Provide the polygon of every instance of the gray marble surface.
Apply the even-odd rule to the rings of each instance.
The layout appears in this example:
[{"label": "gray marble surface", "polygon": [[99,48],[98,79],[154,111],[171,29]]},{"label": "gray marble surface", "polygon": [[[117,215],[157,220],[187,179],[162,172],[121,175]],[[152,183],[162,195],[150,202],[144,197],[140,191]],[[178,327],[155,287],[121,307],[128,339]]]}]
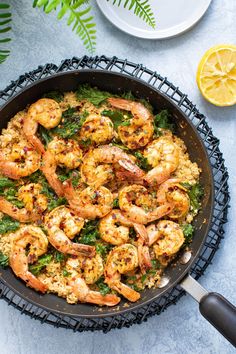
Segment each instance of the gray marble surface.
[{"label": "gray marble surface", "polygon": [[[211,265],[199,282],[210,290],[216,290],[236,304],[236,218],[232,216],[236,213],[236,160],[235,156],[236,114],[236,107],[226,108],[217,108],[207,103],[200,95],[195,82],[195,75],[198,62],[205,51],[214,44],[225,43],[235,43],[236,37],[236,0],[213,0],[209,10],[199,24],[186,34],[174,39],[158,41],[136,39],[118,30],[108,23],[95,5],[94,12],[97,21],[98,35],[97,55],[105,54],[109,56],[114,55],[141,63],[167,77],[184,91],[198,106],[202,112],[206,114],[216,136],[220,138],[222,149],[230,175],[231,208],[229,212],[229,219],[226,229],[226,236]],[[75,333],[62,329],[56,329],[48,325],[44,325],[23,315],[13,308],[7,306],[5,302],[0,301],[0,354],[83,353],[137,353],[165,353],[178,354],[189,353],[196,354],[221,353],[228,354],[234,352],[233,347],[202,318],[198,311],[198,306],[189,296],[185,296],[179,302],[160,315],[152,318],[140,325],[135,325],[128,329],[114,330],[105,335],[101,333]],[[0,68],[0,90],[21,74],[47,62],[59,64],[62,59],[86,54],[79,40],[66,25],[64,21],[57,21],[54,15],[45,16],[41,10],[31,9],[32,0],[11,0],[13,17],[13,27],[10,58]]]}]

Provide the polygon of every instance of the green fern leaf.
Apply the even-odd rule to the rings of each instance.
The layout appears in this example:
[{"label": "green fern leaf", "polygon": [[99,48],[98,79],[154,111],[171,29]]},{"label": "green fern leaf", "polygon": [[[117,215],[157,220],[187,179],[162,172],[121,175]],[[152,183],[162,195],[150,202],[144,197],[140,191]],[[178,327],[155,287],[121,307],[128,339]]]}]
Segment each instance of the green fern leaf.
[{"label": "green fern leaf", "polygon": [[[9,11],[8,13],[10,6],[7,4],[4,3],[0,4],[0,35],[3,34],[4,34],[10,31],[11,29],[11,27],[9,25],[11,21],[11,14]],[[1,46],[0,51],[0,64],[4,62],[7,58],[9,56],[10,52],[8,49],[3,49]],[[7,37],[3,38],[0,37],[0,43],[3,44],[9,42],[11,39]]]},{"label": "green fern leaf", "polygon": [[91,8],[88,4],[88,0],[34,0],[33,5],[35,7],[43,7],[45,13],[49,13],[54,10],[58,10],[57,18],[60,20],[67,15],[67,25],[72,26],[72,30],[79,36],[87,50],[92,53],[95,51],[96,41],[96,26],[93,20],[93,16],[90,16]]},{"label": "green fern leaf", "polygon": [[115,5],[119,6],[123,4],[124,8],[126,8],[129,10],[133,10],[134,14],[143,20],[154,29],[156,26],[155,18],[150,3],[149,5],[149,0],[106,0],[109,1],[107,2],[112,1],[113,5]]}]

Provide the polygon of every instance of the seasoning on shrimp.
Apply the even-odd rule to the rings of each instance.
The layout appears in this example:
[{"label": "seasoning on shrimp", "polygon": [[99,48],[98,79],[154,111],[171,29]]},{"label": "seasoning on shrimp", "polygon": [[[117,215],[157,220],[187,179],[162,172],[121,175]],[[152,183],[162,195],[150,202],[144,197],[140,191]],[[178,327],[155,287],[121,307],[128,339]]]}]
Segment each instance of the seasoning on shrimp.
[{"label": "seasoning on shrimp", "polygon": [[36,135],[37,130],[38,128],[38,124],[40,124],[47,129],[51,129],[57,126],[60,121],[62,116],[62,112],[59,105],[55,100],[47,98],[40,99],[29,107],[27,115],[24,120],[23,126],[23,130],[26,137],[29,142],[39,153],[43,154],[46,151],[42,143]]},{"label": "seasoning on shrimp", "polygon": [[151,113],[142,103],[134,101],[127,100],[119,98],[109,98],[108,101],[113,107],[131,112],[133,116],[130,120],[129,125],[125,126],[123,125],[119,126],[118,131],[119,136],[123,144],[127,146],[130,149],[137,149],[146,146],[151,139],[154,131],[153,119],[153,115]]},{"label": "seasoning on shrimp", "polygon": [[[70,304],[89,303],[101,306],[116,306],[122,297],[132,302],[139,301],[143,289],[157,287],[165,268],[192,237],[193,229],[191,223],[201,206],[199,182],[200,170],[196,162],[191,162],[184,142],[172,132],[172,124],[166,111],[159,112],[154,118],[152,108],[137,99],[129,100],[87,86],[79,93],[67,92],[62,95],[59,103],[49,97],[40,99],[12,118],[0,136],[0,255],[8,260],[13,272],[35,290],[57,294]],[[45,128],[37,131],[40,124]]]}]

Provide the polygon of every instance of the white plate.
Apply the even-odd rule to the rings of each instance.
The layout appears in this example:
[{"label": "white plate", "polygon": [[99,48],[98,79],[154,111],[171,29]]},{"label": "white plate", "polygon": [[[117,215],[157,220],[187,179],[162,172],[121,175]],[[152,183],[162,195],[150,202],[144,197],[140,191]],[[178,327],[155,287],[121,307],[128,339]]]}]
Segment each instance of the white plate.
[{"label": "white plate", "polygon": [[[207,10],[212,0],[148,0],[151,6],[156,20],[156,28],[154,29],[148,25],[141,19],[135,15],[134,16],[133,10],[129,11],[123,7],[124,0],[120,6],[114,5],[112,4],[113,0],[108,1],[106,0],[96,0],[99,7],[108,20],[121,30],[134,36],[141,38],[156,39],[160,39],[172,37],[182,33],[194,26],[201,18]],[[128,0],[130,4],[131,0]]]}]

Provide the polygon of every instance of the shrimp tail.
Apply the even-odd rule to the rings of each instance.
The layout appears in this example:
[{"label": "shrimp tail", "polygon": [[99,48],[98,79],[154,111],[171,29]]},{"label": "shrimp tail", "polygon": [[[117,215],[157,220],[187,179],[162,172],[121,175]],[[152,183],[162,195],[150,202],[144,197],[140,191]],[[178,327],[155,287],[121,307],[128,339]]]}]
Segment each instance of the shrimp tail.
[{"label": "shrimp tail", "polygon": [[[85,301],[91,303],[99,305],[113,306],[117,305],[120,301],[120,298],[114,294],[107,294],[103,296],[98,296],[98,292],[93,291],[89,291],[86,297],[85,296]],[[100,293],[99,295],[101,295]]]},{"label": "shrimp tail", "polygon": [[120,169],[116,170],[115,173],[117,178],[121,180],[128,180],[133,183],[136,184],[141,184],[141,186],[144,182],[145,173],[139,167],[133,163],[127,160],[126,160],[122,159],[124,160],[119,160],[118,163],[120,167]]},{"label": "shrimp tail", "polygon": [[144,246],[143,244],[139,243],[138,246],[138,254],[139,264],[142,274],[146,273],[146,271],[152,268],[152,265],[149,250],[148,246]]},{"label": "shrimp tail", "polygon": [[26,277],[18,275],[20,277],[24,280],[25,280],[27,286],[28,286],[34,289],[43,293],[45,293],[47,291],[48,287],[41,281],[35,277],[32,273],[28,271],[26,274]]},{"label": "shrimp tail", "polygon": [[112,283],[111,284],[108,280],[108,283],[105,279],[105,283],[106,281],[108,285],[121,294],[130,301],[133,302],[135,302],[140,299],[140,294],[136,291],[132,289],[128,286],[124,284],[119,281],[112,281]]},{"label": "shrimp tail", "polygon": [[64,189],[62,184],[59,180],[56,174],[56,170],[57,164],[54,156],[50,151],[46,151],[46,152],[43,157],[43,163],[41,169],[47,180],[49,184],[54,190],[59,197],[65,196],[64,195]]},{"label": "shrimp tail", "polygon": [[37,151],[41,154],[43,154],[45,153],[45,149],[43,144],[42,143],[36,135],[37,130],[38,126],[38,123],[31,118],[28,114],[24,120],[23,129],[23,131],[26,137],[29,142],[35,149]]}]

